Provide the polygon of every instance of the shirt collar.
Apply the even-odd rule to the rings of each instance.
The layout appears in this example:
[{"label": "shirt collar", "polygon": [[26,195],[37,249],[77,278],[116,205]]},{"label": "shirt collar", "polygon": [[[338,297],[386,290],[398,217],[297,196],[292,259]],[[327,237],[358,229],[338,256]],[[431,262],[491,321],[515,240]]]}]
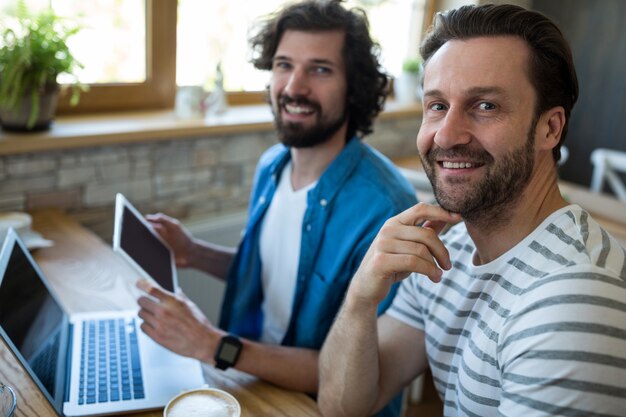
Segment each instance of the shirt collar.
[{"label": "shirt collar", "polygon": [[[361,160],[363,152],[363,144],[359,137],[353,136],[346,144],[342,150],[326,169],[318,181],[316,187],[309,191],[309,195],[318,198],[323,198],[329,201],[336,195],[343,185],[343,184],[353,171]],[[270,167],[270,171],[275,182],[276,183],[287,162],[291,160],[291,155],[288,147],[283,147],[275,160]]]}]

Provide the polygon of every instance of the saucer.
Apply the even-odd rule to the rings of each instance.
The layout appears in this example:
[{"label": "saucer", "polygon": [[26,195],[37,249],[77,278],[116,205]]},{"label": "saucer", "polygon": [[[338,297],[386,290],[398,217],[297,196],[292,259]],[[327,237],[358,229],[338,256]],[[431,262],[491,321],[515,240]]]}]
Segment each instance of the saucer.
[{"label": "saucer", "polygon": [[9,228],[12,227],[18,234],[29,250],[38,248],[49,247],[53,245],[53,241],[44,238],[38,233],[31,229],[32,218],[29,214],[22,212],[2,212],[0,215],[0,242],[3,242]]},{"label": "saucer", "polygon": [[28,249],[31,250],[41,248],[50,247],[54,245],[54,243],[52,240],[46,239],[40,234],[31,230],[25,233],[19,233],[20,236]]}]

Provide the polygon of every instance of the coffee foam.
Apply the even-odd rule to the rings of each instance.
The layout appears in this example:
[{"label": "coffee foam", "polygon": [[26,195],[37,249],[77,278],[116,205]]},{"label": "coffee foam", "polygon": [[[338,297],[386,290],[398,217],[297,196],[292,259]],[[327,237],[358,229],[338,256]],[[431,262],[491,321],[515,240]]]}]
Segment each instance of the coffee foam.
[{"label": "coffee foam", "polygon": [[166,408],[166,417],[238,417],[240,414],[240,409],[234,397],[213,389],[201,389],[184,393],[172,400]]}]

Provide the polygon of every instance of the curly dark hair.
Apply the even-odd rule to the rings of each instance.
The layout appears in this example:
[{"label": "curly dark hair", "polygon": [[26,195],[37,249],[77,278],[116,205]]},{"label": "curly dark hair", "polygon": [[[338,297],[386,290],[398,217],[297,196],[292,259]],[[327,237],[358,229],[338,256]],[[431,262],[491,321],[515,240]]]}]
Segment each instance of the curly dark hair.
[{"label": "curly dark hair", "polygon": [[310,32],[340,30],[346,34],[342,54],[345,62],[347,81],[346,107],[348,118],[347,139],[358,133],[362,137],[372,132],[373,120],[383,108],[388,91],[388,75],[382,70],[379,62],[380,46],[370,38],[368,20],[364,11],[358,8],[347,10],[341,4],[341,0],[307,0],[286,6],[259,23],[257,32],[250,38],[252,53],[251,61],[257,69],[271,70],[273,58],[283,34],[288,30],[293,30]]},{"label": "curly dark hair", "polygon": [[561,105],[564,109],[566,118],[559,144],[553,150],[553,157],[556,163],[560,158],[560,149],[567,133],[570,113],[578,97],[579,87],[570,47],[557,25],[541,13],[513,5],[498,5],[488,4],[480,6],[463,6],[457,9],[437,14],[433,26],[420,48],[420,52],[425,62],[449,40],[464,39],[486,36],[497,36],[508,35],[520,37],[529,45],[531,53],[529,78],[538,96],[535,111],[535,120],[548,109]]}]

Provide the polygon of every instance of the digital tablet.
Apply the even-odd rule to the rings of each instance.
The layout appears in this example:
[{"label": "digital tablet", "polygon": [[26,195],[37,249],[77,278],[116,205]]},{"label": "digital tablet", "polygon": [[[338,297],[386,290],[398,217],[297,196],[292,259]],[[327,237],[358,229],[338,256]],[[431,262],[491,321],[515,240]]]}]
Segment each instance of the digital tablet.
[{"label": "digital tablet", "polygon": [[178,285],[175,262],[173,252],[141,214],[122,194],[118,193],[116,197],[113,242],[113,250],[125,259],[143,277],[159,284],[163,289],[174,292]]}]

